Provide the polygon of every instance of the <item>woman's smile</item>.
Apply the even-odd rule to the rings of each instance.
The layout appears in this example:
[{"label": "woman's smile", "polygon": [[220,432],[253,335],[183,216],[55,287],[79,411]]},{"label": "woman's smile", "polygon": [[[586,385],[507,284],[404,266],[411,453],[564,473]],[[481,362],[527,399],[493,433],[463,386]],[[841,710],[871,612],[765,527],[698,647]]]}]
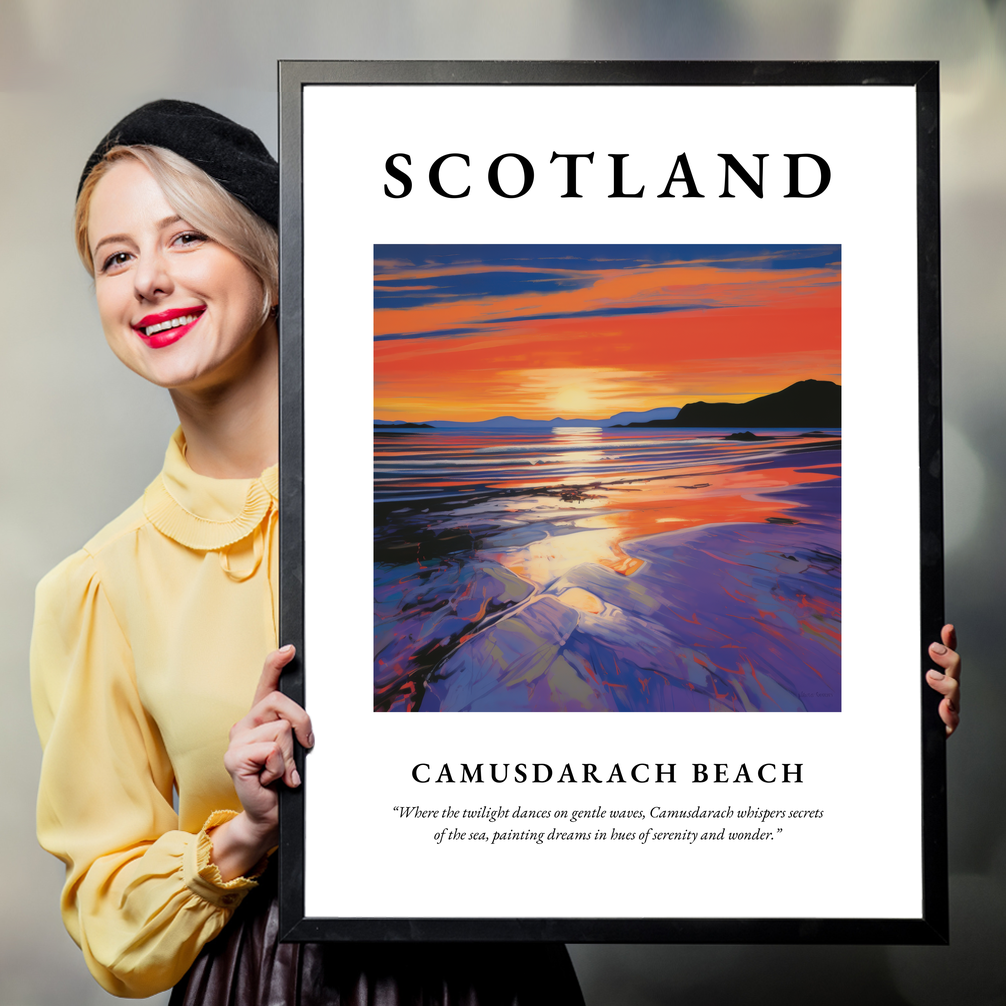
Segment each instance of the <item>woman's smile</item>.
[{"label": "woman's smile", "polygon": [[206,309],[204,305],[194,307],[170,309],[156,314],[147,315],[133,326],[134,331],[152,348],[161,348],[176,342],[185,336],[191,330]]}]

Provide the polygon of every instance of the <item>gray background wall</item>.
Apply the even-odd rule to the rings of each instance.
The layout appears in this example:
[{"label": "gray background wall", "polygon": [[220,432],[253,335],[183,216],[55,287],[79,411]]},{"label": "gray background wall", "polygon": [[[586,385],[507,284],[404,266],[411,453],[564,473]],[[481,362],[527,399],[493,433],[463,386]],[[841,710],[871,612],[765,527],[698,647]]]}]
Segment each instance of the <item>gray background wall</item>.
[{"label": "gray background wall", "polygon": [[[0,834],[0,1006],[100,1003],[109,999],[90,979],[57,914],[61,869],[35,846],[32,818],[39,753],[30,713],[26,666],[34,584],[42,574],[138,496],[158,468],[174,418],[167,396],[127,373],[104,346],[88,280],[72,249],[70,220],[78,172],[96,140],[124,113],[147,99],[171,96],[201,101],[253,127],[276,149],[275,61],[279,58],[445,58],[940,59],[942,63],[943,262],[946,428],[948,616],[958,624],[966,654],[964,725],[949,747],[949,789],[953,945],[949,948],[574,947],[573,955],[590,1006],[787,1002],[844,1003],[989,1004],[1006,1002],[1006,784],[1003,731],[1006,682],[1001,672],[998,611],[1004,595],[1002,501],[1006,448],[1000,440],[1006,294],[1006,5],[992,0],[406,0],[296,0],[87,0],[3,0],[0,4],[0,299],[4,316],[0,324],[0,682],[6,711],[0,731],[3,825]],[[871,661],[870,653],[846,653],[845,660]]]}]

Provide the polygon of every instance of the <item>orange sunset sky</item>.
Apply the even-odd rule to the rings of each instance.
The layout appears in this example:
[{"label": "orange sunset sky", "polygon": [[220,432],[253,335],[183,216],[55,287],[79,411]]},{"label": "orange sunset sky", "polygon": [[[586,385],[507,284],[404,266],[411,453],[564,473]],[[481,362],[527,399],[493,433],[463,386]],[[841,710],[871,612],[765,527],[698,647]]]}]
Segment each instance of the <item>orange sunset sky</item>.
[{"label": "orange sunset sky", "polygon": [[621,411],[640,411],[698,401],[746,401],[810,378],[841,382],[840,255],[839,246],[513,246],[375,246],[374,376],[375,418],[386,421],[476,421],[507,415],[527,419],[602,419]]}]

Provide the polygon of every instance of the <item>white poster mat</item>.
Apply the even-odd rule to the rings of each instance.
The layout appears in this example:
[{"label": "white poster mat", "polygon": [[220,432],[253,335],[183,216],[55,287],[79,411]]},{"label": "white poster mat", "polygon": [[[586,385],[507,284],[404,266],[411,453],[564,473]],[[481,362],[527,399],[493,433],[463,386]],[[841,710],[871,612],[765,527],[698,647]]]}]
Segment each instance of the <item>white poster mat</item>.
[{"label": "white poster mat", "polygon": [[[318,740],[307,764],[305,906],[308,917],[516,917],[921,918],[922,912],[921,783],[917,641],[919,637],[915,91],[910,87],[682,87],[384,86],[305,86],[303,102],[305,461],[305,638],[307,703]],[[842,712],[838,713],[455,713],[400,715],[373,712],[372,486],[372,409],[374,245],[381,244],[839,244],[842,260],[843,502]],[[498,809],[644,811],[645,820],[587,819],[589,827],[708,831],[741,821],[660,821],[652,808],[785,810],[787,817],[763,822],[772,839],[751,842],[491,841]],[[420,784],[411,775],[417,762],[433,767],[537,762],[557,766],[596,763],[603,779],[613,765],[676,763],[676,782],[668,783],[536,784]],[[694,783],[692,763],[748,766],[801,764],[801,783]],[[535,165],[535,186],[520,200],[497,197],[485,178],[490,161],[505,152],[521,152]],[[834,173],[827,193],[815,199],[788,199],[788,152],[824,156]],[[754,169],[753,153],[766,153],[764,199],[734,180],[735,199],[721,198],[724,152]],[[657,199],[680,152],[685,151],[704,199]],[[432,192],[426,174],[436,157],[454,151],[470,155],[470,168],[453,158],[443,177],[452,186],[472,185],[469,198],[448,200]],[[405,200],[387,197],[385,160],[396,152],[409,152],[414,190]],[[594,165],[579,162],[579,199],[565,199],[565,161],[548,164],[552,153],[594,150]],[[643,199],[611,199],[611,152],[627,153],[625,191],[647,186]],[[556,820],[511,820],[504,826],[548,832]],[[427,819],[401,818],[404,805],[438,812]],[[448,842],[442,828],[462,828],[471,838]],[[483,816],[444,818],[446,808]],[[820,811],[822,816],[790,818],[789,811]]]}]

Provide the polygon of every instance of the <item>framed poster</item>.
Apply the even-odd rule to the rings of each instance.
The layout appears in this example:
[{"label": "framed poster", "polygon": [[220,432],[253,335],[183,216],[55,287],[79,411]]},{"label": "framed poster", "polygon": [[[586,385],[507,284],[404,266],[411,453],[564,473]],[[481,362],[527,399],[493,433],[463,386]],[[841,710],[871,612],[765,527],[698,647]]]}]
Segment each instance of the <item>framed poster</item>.
[{"label": "framed poster", "polygon": [[947,933],[943,728],[923,675],[942,620],[939,352],[938,76],[935,64],[281,63],[282,639],[299,647],[286,689],[311,712],[318,746],[301,763],[304,789],[282,795],[281,909],[287,939],[837,942],[944,942]]}]

